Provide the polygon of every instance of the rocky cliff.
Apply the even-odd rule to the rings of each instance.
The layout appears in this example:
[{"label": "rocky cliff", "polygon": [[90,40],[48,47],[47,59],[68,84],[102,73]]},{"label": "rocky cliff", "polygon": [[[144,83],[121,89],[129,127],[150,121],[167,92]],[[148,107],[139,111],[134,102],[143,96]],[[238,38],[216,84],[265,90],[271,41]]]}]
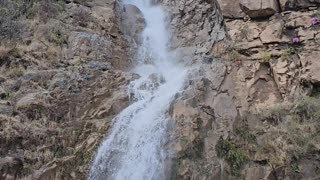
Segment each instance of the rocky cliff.
[{"label": "rocky cliff", "polygon": [[319,49],[319,1],[280,1],[270,0],[264,1],[242,0],[235,1],[220,0],[216,1],[165,1],[173,10],[172,29],[179,34],[172,41],[179,45],[191,60],[194,70],[190,75],[184,90],[172,104],[171,114],[176,123],[173,146],[177,155],[171,179],[312,179],[318,179],[320,163],[318,159],[319,151],[317,140],[319,136],[318,112],[319,100],[318,93],[319,79],[317,74]]},{"label": "rocky cliff", "polygon": [[[134,46],[129,45],[135,41],[121,32],[120,20],[123,9],[114,1],[63,1],[47,0],[45,1],[1,1],[1,13],[0,82],[0,179],[85,179],[92,154],[109,128],[112,118],[121,110],[129,104],[126,86],[133,76],[125,71],[131,66],[131,59]],[[12,12],[21,12],[16,15]]]},{"label": "rocky cliff", "polygon": [[[319,99],[320,79],[319,72],[320,19],[319,1],[314,0],[163,0],[154,2],[167,7],[172,35],[171,40],[171,47],[181,58],[181,62],[191,69],[182,90],[171,104],[169,112],[175,125],[170,144],[175,153],[174,161],[171,170],[171,179],[246,179],[250,180],[267,179],[319,179],[320,170],[319,121]],[[136,46],[139,42],[139,34],[144,27],[144,20],[136,7],[123,5],[113,0],[71,0],[59,1],[51,0],[39,1],[35,0],[27,1],[19,0],[15,3],[6,0],[0,2],[0,39],[0,174],[0,179],[85,179],[92,156],[104,135],[109,130],[112,118],[130,103],[126,87],[130,81],[139,77],[127,72],[132,64]]]}]

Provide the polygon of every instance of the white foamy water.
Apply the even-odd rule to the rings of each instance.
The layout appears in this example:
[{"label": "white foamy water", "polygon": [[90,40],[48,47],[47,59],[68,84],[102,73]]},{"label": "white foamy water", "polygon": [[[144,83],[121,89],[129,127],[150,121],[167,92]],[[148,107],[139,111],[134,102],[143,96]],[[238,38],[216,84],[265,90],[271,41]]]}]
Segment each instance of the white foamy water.
[{"label": "white foamy water", "polygon": [[143,41],[137,57],[137,65],[133,72],[139,74],[140,78],[132,82],[129,87],[129,93],[133,95],[135,102],[120,113],[113,121],[113,126],[110,134],[108,134],[99,148],[90,170],[88,180],[157,180],[166,179],[165,172],[168,159],[170,159],[169,154],[164,146],[168,139],[168,127],[169,123],[168,114],[169,104],[173,99],[175,94],[181,89],[186,73],[185,69],[176,64],[176,60],[168,50],[168,43],[169,35],[166,26],[166,15],[160,6],[152,6],[148,0],[129,0],[124,3],[136,5],[142,12],[146,20],[146,27],[142,35]]}]

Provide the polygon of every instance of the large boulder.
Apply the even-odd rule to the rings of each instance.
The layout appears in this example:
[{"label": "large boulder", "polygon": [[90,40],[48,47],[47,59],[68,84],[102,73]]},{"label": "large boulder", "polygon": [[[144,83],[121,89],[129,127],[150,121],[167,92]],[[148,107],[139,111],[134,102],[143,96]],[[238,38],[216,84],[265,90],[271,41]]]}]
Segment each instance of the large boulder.
[{"label": "large boulder", "polygon": [[238,18],[243,17],[244,14],[243,13],[240,8],[240,0],[218,0],[218,2],[220,6],[223,16],[227,18]]},{"label": "large boulder", "polygon": [[252,18],[262,18],[269,17],[278,12],[279,12],[279,8],[278,4],[276,0],[240,0],[240,6],[244,13],[245,13]]}]

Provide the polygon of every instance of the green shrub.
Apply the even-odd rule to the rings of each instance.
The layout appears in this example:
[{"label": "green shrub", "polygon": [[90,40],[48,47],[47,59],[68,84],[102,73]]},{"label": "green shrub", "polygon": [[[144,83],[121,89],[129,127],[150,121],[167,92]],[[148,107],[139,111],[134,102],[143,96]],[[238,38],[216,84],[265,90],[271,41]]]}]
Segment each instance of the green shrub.
[{"label": "green shrub", "polygon": [[288,108],[283,106],[282,106],[277,105],[272,108],[269,108],[264,110],[259,114],[262,120],[262,121],[267,122],[275,126],[276,126],[280,123],[283,122],[286,116],[289,112]]},{"label": "green shrub", "polygon": [[270,61],[272,57],[270,53],[266,52],[263,52],[262,57],[263,62],[269,62]]},{"label": "green shrub", "polygon": [[297,48],[293,47],[289,47],[283,50],[280,58],[282,61],[289,60],[291,55],[295,54],[300,50]]},{"label": "green shrub", "polygon": [[312,121],[314,120],[319,121],[320,117],[320,102],[319,98],[304,96],[301,100],[297,102],[296,106],[294,109],[294,113],[299,116],[301,121]]},{"label": "green shrub", "polygon": [[241,169],[245,164],[248,160],[248,158],[244,152],[241,149],[237,148],[235,144],[229,140],[225,140],[222,138],[220,138],[217,143],[215,147],[217,154],[218,157],[226,160],[230,166],[231,174],[234,175],[239,175]]},{"label": "green shrub", "polygon": [[256,143],[257,139],[256,136],[250,133],[248,128],[239,128],[235,129],[235,132],[237,136],[238,136],[245,141],[249,143]]},{"label": "green shrub", "polygon": [[310,96],[312,97],[319,98],[320,98],[320,87],[316,86],[312,88]]}]

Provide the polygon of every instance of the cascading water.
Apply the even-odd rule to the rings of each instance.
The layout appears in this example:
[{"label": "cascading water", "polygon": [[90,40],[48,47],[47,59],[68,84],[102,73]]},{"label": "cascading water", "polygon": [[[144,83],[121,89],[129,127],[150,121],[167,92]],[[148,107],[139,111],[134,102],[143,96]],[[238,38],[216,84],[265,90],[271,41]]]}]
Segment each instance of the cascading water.
[{"label": "cascading water", "polygon": [[90,170],[89,180],[98,180],[102,179],[119,180],[152,180],[165,179],[166,162],[168,158],[169,153],[165,150],[164,145],[168,138],[168,129],[169,121],[167,112],[171,101],[176,93],[178,93],[183,84],[186,72],[185,69],[177,65],[175,59],[168,50],[167,44],[169,37],[168,31],[166,30],[165,13],[159,6],[153,6],[149,0],[129,0],[123,3],[136,5],[142,12],[146,21],[146,27],[142,35],[143,41],[137,57],[137,66],[133,71],[141,77],[130,84],[129,89],[135,100],[135,102],[127,108],[122,111],[113,121],[113,127],[110,133],[99,148]]}]

